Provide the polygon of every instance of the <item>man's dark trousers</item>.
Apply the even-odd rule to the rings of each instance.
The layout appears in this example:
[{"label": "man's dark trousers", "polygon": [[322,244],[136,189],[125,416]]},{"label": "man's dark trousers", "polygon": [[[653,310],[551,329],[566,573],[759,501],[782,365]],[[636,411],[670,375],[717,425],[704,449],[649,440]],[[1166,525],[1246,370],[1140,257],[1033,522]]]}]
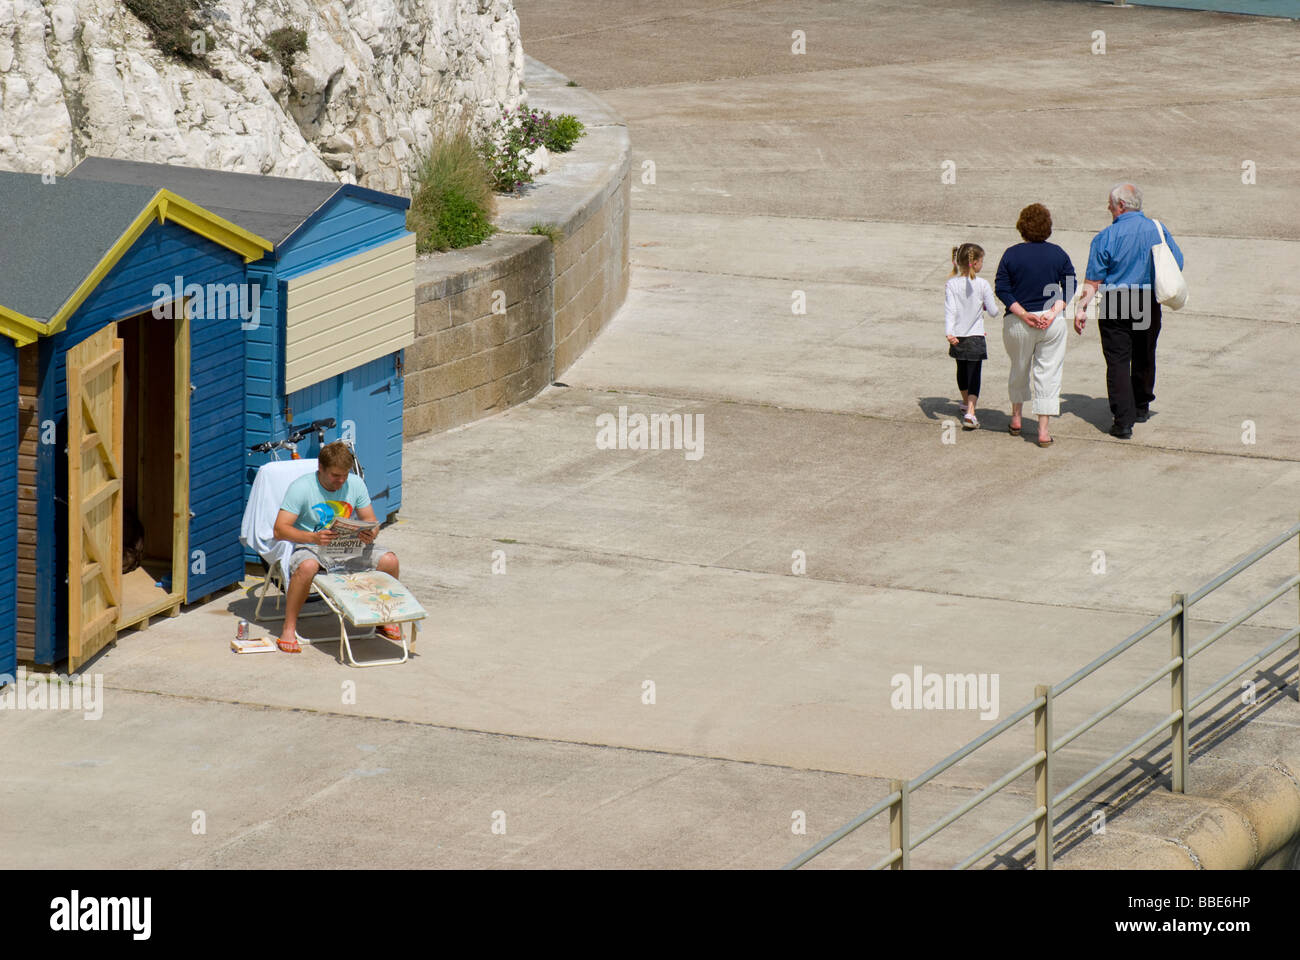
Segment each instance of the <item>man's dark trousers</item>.
[{"label": "man's dark trousers", "polygon": [[1110,408],[1116,425],[1121,429],[1131,429],[1136,420],[1137,409],[1149,407],[1153,399],[1156,370],[1156,346],[1161,327],[1161,307],[1150,290],[1120,290],[1104,293],[1098,306],[1099,329],[1107,371],[1107,388]]}]

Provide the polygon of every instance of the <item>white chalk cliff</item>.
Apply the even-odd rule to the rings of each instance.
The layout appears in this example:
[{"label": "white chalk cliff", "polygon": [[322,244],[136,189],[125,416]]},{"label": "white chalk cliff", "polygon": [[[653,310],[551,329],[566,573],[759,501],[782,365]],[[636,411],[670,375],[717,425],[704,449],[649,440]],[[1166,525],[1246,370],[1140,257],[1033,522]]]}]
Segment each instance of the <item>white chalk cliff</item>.
[{"label": "white chalk cliff", "polygon": [[[427,147],[440,126],[464,119],[479,130],[521,101],[524,58],[513,0],[205,0],[196,18],[216,41],[207,50],[208,67],[184,63],[158,51],[147,28],[118,0],[0,0],[0,169],[63,174],[88,154],[251,173],[348,182],[387,191],[407,192],[414,150]],[[268,35],[281,26],[307,30],[308,50],[296,55],[287,74],[267,45]]]}]

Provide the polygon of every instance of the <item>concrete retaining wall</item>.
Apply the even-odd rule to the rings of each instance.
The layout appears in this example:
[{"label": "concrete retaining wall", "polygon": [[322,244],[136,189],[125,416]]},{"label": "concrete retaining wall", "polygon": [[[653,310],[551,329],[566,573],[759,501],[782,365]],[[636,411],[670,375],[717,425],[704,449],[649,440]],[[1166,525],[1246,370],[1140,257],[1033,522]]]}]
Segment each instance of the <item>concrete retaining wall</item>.
[{"label": "concrete retaining wall", "polygon": [[1264,745],[1262,751],[1245,751],[1240,759],[1202,757],[1190,763],[1188,775],[1195,792],[1175,795],[1162,786],[1146,793],[1121,815],[1112,816],[1103,834],[1091,836],[1055,862],[1062,869],[1203,869],[1242,870],[1290,865],[1294,858],[1294,846],[1300,842],[1300,746],[1295,742],[1294,727],[1283,726],[1281,749],[1272,761],[1261,766],[1259,760],[1277,747]]},{"label": "concrete retaining wall", "polygon": [[[575,362],[625,300],[629,281],[629,143],[625,123],[591,93],[567,85],[567,79],[529,57],[524,75],[531,107],[576,115],[589,130],[571,153],[554,156],[552,166],[522,196],[500,198],[496,223],[503,231],[478,247],[419,257],[416,266],[416,340],[406,352],[405,434],[408,438],[461,425],[531,398]],[[535,223],[557,227],[563,236],[559,243],[528,232]]]}]

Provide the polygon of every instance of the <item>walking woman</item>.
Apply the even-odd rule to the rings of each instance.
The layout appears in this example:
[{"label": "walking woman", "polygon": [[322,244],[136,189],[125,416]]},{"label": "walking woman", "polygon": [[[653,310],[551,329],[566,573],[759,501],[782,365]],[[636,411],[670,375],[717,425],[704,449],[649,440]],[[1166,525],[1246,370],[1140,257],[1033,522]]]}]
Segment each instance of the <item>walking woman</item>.
[{"label": "walking woman", "polygon": [[1067,344],[1066,291],[1073,291],[1075,272],[1068,255],[1060,246],[1046,242],[1052,231],[1051,213],[1042,204],[1032,203],[1021,210],[1016,226],[1024,242],[1008,247],[1001,259],[994,279],[997,298],[1008,307],[1004,320],[1003,339],[1010,361],[1009,390],[1012,412],[1009,428],[1011,435],[1020,435],[1023,404],[1031,402],[1031,413],[1038,418],[1038,445],[1045,448],[1055,442],[1050,431],[1050,417],[1059,415],[1063,363]]}]

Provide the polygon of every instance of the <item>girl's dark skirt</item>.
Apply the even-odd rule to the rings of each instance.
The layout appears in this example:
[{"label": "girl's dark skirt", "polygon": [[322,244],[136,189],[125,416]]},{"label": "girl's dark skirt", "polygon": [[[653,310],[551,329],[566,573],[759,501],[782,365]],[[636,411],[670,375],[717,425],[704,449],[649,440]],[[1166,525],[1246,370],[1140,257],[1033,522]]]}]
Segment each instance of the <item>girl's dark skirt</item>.
[{"label": "girl's dark skirt", "polygon": [[949,356],[954,359],[967,361],[984,360],[988,358],[985,336],[981,335],[958,337],[958,343],[949,347]]}]

